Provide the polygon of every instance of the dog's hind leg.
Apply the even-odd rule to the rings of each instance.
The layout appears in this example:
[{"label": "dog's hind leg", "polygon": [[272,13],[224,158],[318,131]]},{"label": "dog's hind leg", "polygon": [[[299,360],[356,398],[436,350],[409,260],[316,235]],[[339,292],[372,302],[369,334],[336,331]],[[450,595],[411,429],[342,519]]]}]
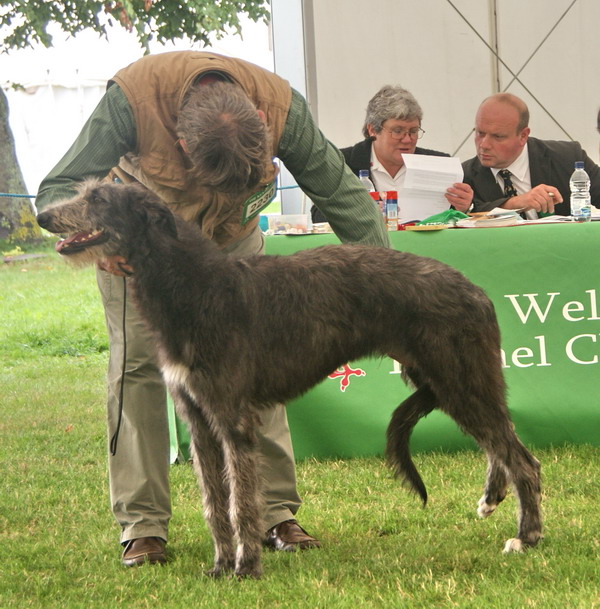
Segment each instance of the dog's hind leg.
[{"label": "dog's hind leg", "polygon": [[225,477],[225,462],[222,448],[201,411],[194,401],[185,393],[179,392],[177,397],[185,403],[183,416],[188,424],[191,438],[191,450],[194,467],[202,493],[204,517],[209,527],[212,536],[214,547],[214,565],[206,574],[212,577],[220,577],[235,569],[235,554],[234,533],[229,516],[229,509],[230,489]]},{"label": "dog's hind leg", "polygon": [[534,547],[542,537],[540,464],[519,440],[510,422],[499,424],[494,430],[493,436],[487,438],[479,443],[487,450],[490,460],[494,465],[488,475],[488,480],[485,493],[479,505],[478,514],[486,516],[481,511],[494,507],[502,500],[506,482],[511,482],[519,504],[518,536],[507,541],[503,552],[521,551],[527,547]]},{"label": "dog's hind leg", "polygon": [[[471,434],[488,456],[489,466],[485,493],[483,499],[490,507],[498,504],[499,500],[503,497],[507,482],[512,482],[520,507],[517,537],[506,542],[504,552],[519,551],[528,546],[535,546],[542,537],[542,528],[540,504],[541,498],[540,465],[518,438],[503,403],[488,394],[487,398],[477,398],[477,393],[469,393],[467,388],[459,409],[453,407],[449,413],[465,432]],[[479,514],[488,508],[483,507],[480,499]]]},{"label": "dog's hind leg", "polygon": [[[536,545],[542,536],[540,466],[536,460],[522,444],[516,434],[506,404],[506,389],[500,361],[500,335],[490,307],[488,323],[475,322],[445,336],[440,330],[435,349],[430,349],[422,367],[427,372],[433,392],[437,396],[439,408],[453,419],[464,432],[472,436],[487,455],[489,464],[485,493],[478,509],[480,515],[489,514],[504,496],[507,482],[513,485],[520,507],[517,537],[506,542],[505,551],[517,551],[524,547]],[[459,352],[460,358],[448,358],[447,353]]]},{"label": "dog's hind leg", "polygon": [[502,502],[506,496],[508,483],[507,474],[503,465],[499,463],[493,454],[488,453],[488,469],[486,483],[483,496],[479,500],[477,513],[481,518],[485,518],[493,514],[498,504]]},{"label": "dog's hind leg", "polygon": [[519,503],[519,521],[517,537],[507,541],[504,548],[504,552],[520,551],[527,547],[534,547],[542,537],[542,523],[540,506],[541,498],[540,464],[524,446],[514,433],[506,455],[505,464]]}]

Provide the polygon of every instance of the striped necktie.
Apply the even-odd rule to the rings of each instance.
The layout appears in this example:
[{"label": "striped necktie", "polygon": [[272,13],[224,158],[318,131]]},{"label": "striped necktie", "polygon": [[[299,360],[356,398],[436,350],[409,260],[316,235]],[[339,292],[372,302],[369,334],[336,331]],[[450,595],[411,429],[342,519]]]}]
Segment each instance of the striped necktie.
[{"label": "striped necktie", "polygon": [[507,197],[513,197],[518,196],[516,189],[511,179],[511,172],[507,169],[503,169],[498,172],[502,178],[504,182],[504,195]]}]

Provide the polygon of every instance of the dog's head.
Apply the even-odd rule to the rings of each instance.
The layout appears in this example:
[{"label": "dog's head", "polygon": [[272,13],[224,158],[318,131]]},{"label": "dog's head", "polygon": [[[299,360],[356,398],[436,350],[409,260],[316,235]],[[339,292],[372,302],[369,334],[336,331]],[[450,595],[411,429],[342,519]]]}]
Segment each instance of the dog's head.
[{"label": "dog's head", "polygon": [[43,210],[37,217],[38,224],[52,233],[66,235],[56,244],[56,250],[71,261],[81,265],[90,264],[100,259],[118,255],[129,259],[133,251],[139,252],[140,245],[149,231],[158,231],[167,236],[177,238],[177,231],[174,217],[170,211],[157,196],[139,184],[119,184],[88,179],[79,186],[77,195],[71,199],[59,202]]}]

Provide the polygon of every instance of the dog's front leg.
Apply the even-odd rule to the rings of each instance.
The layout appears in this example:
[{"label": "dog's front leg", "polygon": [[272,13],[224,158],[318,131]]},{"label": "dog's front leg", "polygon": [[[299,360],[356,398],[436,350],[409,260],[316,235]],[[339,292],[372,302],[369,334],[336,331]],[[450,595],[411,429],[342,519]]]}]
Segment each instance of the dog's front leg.
[{"label": "dog's front leg", "polygon": [[233,571],[235,567],[235,556],[234,533],[229,516],[229,487],[224,475],[225,469],[225,463],[222,448],[199,409],[195,406],[186,411],[186,417],[189,427],[191,439],[191,449],[194,466],[202,492],[204,515],[212,535],[214,546],[214,565],[206,574],[212,577],[220,577]]},{"label": "dog's front leg", "polygon": [[259,578],[262,572],[261,564],[262,542],[264,534],[262,515],[262,493],[257,468],[257,445],[254,416],[251,412],[246,416],[242,415],[235,429],[230,429],[230,435],[223,440],[223,448],[225,459],[225,468],[230,491],[229,515],[237,540],[237,549],[235,563],[235,576]]}]

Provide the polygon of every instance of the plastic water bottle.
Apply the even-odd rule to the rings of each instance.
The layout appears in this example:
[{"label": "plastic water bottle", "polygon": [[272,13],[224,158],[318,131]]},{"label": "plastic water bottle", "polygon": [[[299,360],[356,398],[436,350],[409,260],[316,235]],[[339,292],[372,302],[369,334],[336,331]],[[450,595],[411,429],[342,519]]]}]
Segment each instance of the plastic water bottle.
[{"label": "plastic water bottle", "polygon": [[369,177],[369,170],[359,170],[359,179],[361,183],[367,191],[375,193],[376,189],[373,183]]},{"label": "plastic water bottle", "polygon": [[591,220],[590,178],[584,168],[584,163],[578,160],[575,164],[575,169],[570,179],[570,196],[571,216],[573,221],[580,222],[586,222]]}]

